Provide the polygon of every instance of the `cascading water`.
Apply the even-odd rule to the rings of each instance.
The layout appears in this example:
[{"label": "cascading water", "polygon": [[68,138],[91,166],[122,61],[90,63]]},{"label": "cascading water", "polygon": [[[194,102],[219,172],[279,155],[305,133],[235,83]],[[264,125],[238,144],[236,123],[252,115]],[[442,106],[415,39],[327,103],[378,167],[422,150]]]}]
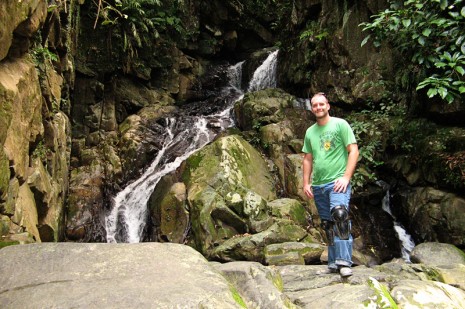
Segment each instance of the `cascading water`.
[{"label": "cascading water", "polygon": [[261,90],[267,88],[276,88],[276,76],[278,49],[270,54],[264,62],[255,71],[252,79],[249,84],[248,92]]},{"label": "cascading water", "polygon": [[[105,217],[105,225],[107,236],[107,242],[124,242],[135,243],[141,241],[146,225],[148,215],[147,202],[159,181],[163,176],[177,169],[185,159],[213,140],[217,133],[233,125],[233,121],[230,116],[230,112],[235,102],[243,97],[243,93],[241,89],[242,69],[243,61],[229,68],[228,73],[229,85],[222,90],[222,97],[226,98],[224,110],[215,114],[204,116],[186,116],[182,119],[166,118],[167,126],[164,143],[151,165],[141,177],[130,184],[114,198],[114,206]],[[257,90],[276,86],[275,69],[270,70],[265,66],[276,66],[276,60],[269,60],[271,56],[276,58],[277,52],[274,52],[257,70],[269,73],[265,74],[261,73],[254,74],[251,84],[257,85],[252,88]],[[183,154],[178,156],[173,160],[173,152],[181,147],[183,148]]]},{"label": "cascading water", "polygon": [[395,231],[396,231],[397,237],[401,243],[401,251],[402,257],[406,262],[410,262],[410,253],[415,246],[415,244],[411,237],[402,226],[399,222],[396,221],[396,217],[392,213],[391,209],[389,185],[383,181],[378,181],[377,184],[383,188],[387,192],[383,198],[382,202],[382,206],[383,210],[389,214],[393,218],[394,222],[393,223]]}]

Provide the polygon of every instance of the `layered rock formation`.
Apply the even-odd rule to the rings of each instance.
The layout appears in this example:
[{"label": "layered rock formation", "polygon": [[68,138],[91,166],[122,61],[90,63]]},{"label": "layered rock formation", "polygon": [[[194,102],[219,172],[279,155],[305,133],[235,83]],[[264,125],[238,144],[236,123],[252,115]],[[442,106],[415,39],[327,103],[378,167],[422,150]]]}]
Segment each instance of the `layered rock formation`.
[{"label": "layered rock formation", "polygon": [[56,11],[47,13],[47,3],[43,1],[3,1],[0,5],[1,10],[9,14],[2,14],[0,35],[1,39],[0,58],[0,96],[1,106],[0,153],[1,171],[0,192],[2,242],[15,243],[50,241],[61,240],[64,217],[64,205],[68,191],[68,175],[70,148],[70,123],[68,115],[59,108],[69,103],[69,97],[62,95],[62,88],[70,87],[70,81],[63,76],[72,69],[66,58],[60,59],[49,50],[32,43],[38,40],[47,40],[57,48],[64,47],[60,37],[52,35],[44,30],[41,36],[37,36],[37,31],[50,27],[60,27],[60,19],[50,18]]}]

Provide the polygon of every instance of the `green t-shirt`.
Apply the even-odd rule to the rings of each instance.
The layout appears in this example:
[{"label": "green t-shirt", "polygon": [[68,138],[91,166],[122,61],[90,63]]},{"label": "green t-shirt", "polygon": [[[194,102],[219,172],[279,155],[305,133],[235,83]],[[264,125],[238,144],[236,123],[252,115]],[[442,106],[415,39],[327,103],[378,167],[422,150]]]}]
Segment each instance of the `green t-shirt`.
[{"label": "green t-shirt", "polygon": [[320,185],[329,183],[344,175],[348,159],[347,145],[357,143],[354,134],[349,124],[343,119],[335,117],[331,117],[330,121],[322,127],[316,123],[307,129],[304,141],[304,145],[302,151],[305,153],[311,153],[313,157],[312,185]]}]

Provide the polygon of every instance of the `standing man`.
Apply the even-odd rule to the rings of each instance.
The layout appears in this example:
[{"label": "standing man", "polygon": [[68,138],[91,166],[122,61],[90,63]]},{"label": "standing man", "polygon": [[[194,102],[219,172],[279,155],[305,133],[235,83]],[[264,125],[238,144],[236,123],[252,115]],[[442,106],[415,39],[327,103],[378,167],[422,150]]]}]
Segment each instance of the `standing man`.
[{"label": "standing man", "polygon": [[339,272],[342,277],[352,276],[352,248],[351,223],[349,219],[349,204],[351,193],[350,180],[354,172],[359,153],[354,134],[350,126],[344,119],[329,116],[330,104],[324,93],[316,93],[311,100],[311,110],[316,118],[316,123],[307,129],[302,150],[305,154],[303,161],[303,190],[306,196],[315,200],[322,226],[325,231],[328,241],[328,272]]}]

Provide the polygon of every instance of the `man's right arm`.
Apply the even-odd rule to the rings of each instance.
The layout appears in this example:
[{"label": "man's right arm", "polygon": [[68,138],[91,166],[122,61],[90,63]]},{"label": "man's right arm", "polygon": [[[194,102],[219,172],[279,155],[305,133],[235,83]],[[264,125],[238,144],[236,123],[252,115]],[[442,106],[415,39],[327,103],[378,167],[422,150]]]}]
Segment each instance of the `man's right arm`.
[{"label": "man's right arm", "polygon": [[313,157],[311,153],[307,153],[304,155],[303,164],[303,190],[305,195],[310,198],[313,198],[313,193],[311,189],[311,184],[310,179],[313,167]]}]

